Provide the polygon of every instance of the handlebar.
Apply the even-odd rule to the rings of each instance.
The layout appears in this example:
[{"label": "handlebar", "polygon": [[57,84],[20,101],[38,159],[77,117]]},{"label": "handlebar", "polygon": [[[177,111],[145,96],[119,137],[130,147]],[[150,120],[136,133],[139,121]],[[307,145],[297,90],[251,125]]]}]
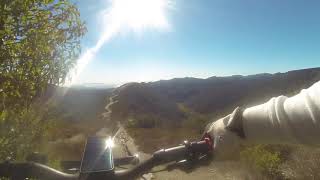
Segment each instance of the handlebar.
[{"label": "handlebar", "polygon": [[[126,170],[121,170],[113,172],[113,177],[109,177],[113,180],[114,179],[118,180],[123,179],[133,179],[133,177],[138,177],[143,174],[144,174],[154,167],[163,164],[176,161],[177,162],[183,160],[192,160],[196,159],[202,155],[206,155],[212,150],[212,146],[211,139],[205,138],[204,140],[196,142],[191,142],[186,141],[181,145],[174,147],[157,151],[150,158],[130,169]],[[0,164],[0,177],[7,177],[16,180],[21,180],[27,178],[32,178],[52,180],[79,180],[79,174],[67,174],[54,169],[49,167],[42,164],[32,162],[20,163],[14,163],[6,162]]]},{"label": "handlebar", "polygon": [[32,162],[18,163],[12,163],[6,162],[0,164],[0,176],[10,178],[14,180],[22,180],[26,178],[35,178],[53,180],[77,180],[79,175],[77,174],[67,174],[54,169],[49,167],[42,164]]}]

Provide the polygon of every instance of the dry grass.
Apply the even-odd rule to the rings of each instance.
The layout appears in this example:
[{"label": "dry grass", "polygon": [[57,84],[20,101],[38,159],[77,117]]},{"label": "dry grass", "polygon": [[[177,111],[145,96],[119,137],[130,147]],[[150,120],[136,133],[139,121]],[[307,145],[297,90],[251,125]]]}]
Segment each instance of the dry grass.
[{"label": "dry grass", "polygon": [[95,120],[91,122],[87,121],[75,123],[69,122],[64,122],[60,121],[56,123],[54,127],[49,130],[49,142],[44,143],[44,151],[51,156],[58,159],[63,160],[80,160],[82,155],[86,139],[88,136],[92,136],[103,127],[105,127],[105,120]]},{"label": "dry grass", "polygon": [[128,132],[131,137],[132,137],[139,148],[139,150],[140,150],[146,153],[151,153],[155,151],[160,149],[178,145],[179,144],[181,144],[184,140],[188,140],[190,141],[200,139],[201,135],[198,130],[183,128],[171,128],[173,129],[167,128],[127,128]]},{"label": "dry grass", "polygon": [[281,170],[286,178],[289,179],[311,179],[313,180],[320,179],[320,150],[319,148],[315,148],[300,146],[301,147],[296,147],[293,152],[289,156],[287,161],[283,163],[282,167],[281,165]]}]

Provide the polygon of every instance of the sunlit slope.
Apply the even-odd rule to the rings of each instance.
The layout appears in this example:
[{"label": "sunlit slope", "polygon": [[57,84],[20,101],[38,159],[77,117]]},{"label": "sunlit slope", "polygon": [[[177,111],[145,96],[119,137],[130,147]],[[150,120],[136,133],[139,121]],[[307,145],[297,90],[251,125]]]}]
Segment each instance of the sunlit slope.
[{"label": "sunlit slope", "polygon": [[[320,68],[315,68],[311,69],[306,69],[273,74],[261,74],[245,76],[213,77],[205,79],[187,78],[183,78],[147,83],[131,83],[119,88],[117,98],[118,102],[112,106],[112,117],[121,120],[136,120],[142,122],[137,126],[148,127],[160,125],[176,125],[189,118],[188,115],[193,114],[201,114],[211,117],[224,115],[228,113],[237,106],[248,106],[264,102],[273,96],[284,95],[292,95],[298,92],[303,88],[307,88],[315,82],[320,80]],[[194,113],[185,113],[186,109]]]},{"label": "sunlit slope", "polygon": [[76,87],[65,88],[63,87],[51,87],[48,89],[50,98],[48,98],[54,105],[52,108],[53,112],[67,121],[72,121],[76,122],[85,121],[93,121],[99,118],[103,112],[106,104],[108,103],[108,97],[111,93],[112,89],[110,88],[106,88],[86,87],[78,86]]}]

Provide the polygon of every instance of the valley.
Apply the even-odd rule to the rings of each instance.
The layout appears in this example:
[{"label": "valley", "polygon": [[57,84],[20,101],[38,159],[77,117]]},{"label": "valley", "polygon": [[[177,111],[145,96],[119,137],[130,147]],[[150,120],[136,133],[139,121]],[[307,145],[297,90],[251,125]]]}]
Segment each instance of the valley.
[{"label": "valley", "polygon": [[[86,113],[84,117],[80,117],[80,121],[74,118],[79,117],[78,113],[70,113],[57,130],[69,132],[67,136],[59,136],[64,140],[55,140],[59,148],[64,147],[65,155],[60,158],[81,159],[81,151],[75,151],[75,147],[83,147],[86,136],[113,136],[117,145],[114,151],[116,157],[122,157],[129,153],[133,154],[138,153],[142,159],[147,158],[153,152],[162,148],[174,146],[186,140],[198,140],[203,130],[204,126],[213,120],[228,114],[237,106],[247,107],[264,102],[274,96],[283,95],[292,96],[320,79],[320,68],[314,68],[273,74],[262,74],[246,76],[213,77],[205,79],[187,78],[176,79],[146,83],[129,83],[117,88],[101,90],[79,89],[75,90],[61,101],[63,105],[59,112],[70,112],[70,108],[75,112],[79,112],[78,106]],[[210,162],[205,166],[198,167],[191,171],[184,169],[173,169],[168,171],[167,166],[162,166],[155,169],[151,176],[157,179],[193,179],[197,177],[214,177],[220,179],[225,176],[231,179],[260,179],[266,176],[260,171],[256,171],[239,160],[224,162]],[[65,104],[74,104],[82,101],[83,104],[69,107]],[[289,148],[294,152],[298,148]],[[98,90],[99,94],[91,93]],[[285,160],[281,166],[285,165]],[[71,143],[76,140],[75,144]],[[80,95],[84,93],[86,96]],[[284,172],[288,170],[280,170]]]}]

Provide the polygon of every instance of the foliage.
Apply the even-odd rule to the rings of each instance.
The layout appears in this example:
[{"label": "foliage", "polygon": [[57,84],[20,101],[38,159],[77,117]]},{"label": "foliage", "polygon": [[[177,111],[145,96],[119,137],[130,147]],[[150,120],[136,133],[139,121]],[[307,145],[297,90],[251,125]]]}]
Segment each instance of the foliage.
[{"label": "foliage", "polygon": [[33,151],[39,151],[42,141],[47,135],[46,133],[48,128],[51,126],[50,121],[46,121],[42,118],[46,117],[45,112],[36,108],[29,109],[25,109],[20,113],[15,113],[11,111],[2,111],[0,115],[0,162],[8,158],[15,160],[24,160],[25,156]]},{"label": "foliage", "polygon": [[269,176],[273,178],[279,177],[280,171],[278,170],[280,165],[281,165],[282,160],[280,154],[280,152],[276,151],[272,151],[269,149],[264,145],[256,145],[258,146],[249,147],[245,149],[240,153],[240,157],[242,161],[253,167],[255,169],[263,173],[264,174]]},{"label": "foliage", "polygon": [[17,111],[31,104],[35,97],[40,96],[46,89],[49,83],[57,85],[65,82],[68,71],[72,68],[80,52],[80,39],[84,34],[86,30],[83,23],[80,19],[80,15],[76,6],[65,0],[2,0],[0,3],[0,96],[1,103],[0,110],[11,109],[17,109]]},{"label": "foliage", "polygon": [[201,132],[199,133],[203,133],[204,130],[206,125],[213,120],[207,116],[199,113],[198,113],[187,107],[181,103],[179,103],[178,106],[179,108],[187,118],[182,124],[182,128],[183,127],[190,129],[196,129],[194,130]]},{"label": "foliage", "polygon": [[[59,118],[52,113],[49,105],[44,104],[42,97],[50,85],[59,85],[64,83],[67,77],[67,74],[74,65],[80,53],[80,39],[86,31],[84,24],[80,19],[80,13],[76,6],[67,0],[2,0],[0,3],[0,161],[9,157],[13,160],[23,160],[27,154],[33,151],[42,151],[42,141],[47,139],[49,130],[54,126],[53,122]],[[35,101],[39,98],[40,101]]]}]

